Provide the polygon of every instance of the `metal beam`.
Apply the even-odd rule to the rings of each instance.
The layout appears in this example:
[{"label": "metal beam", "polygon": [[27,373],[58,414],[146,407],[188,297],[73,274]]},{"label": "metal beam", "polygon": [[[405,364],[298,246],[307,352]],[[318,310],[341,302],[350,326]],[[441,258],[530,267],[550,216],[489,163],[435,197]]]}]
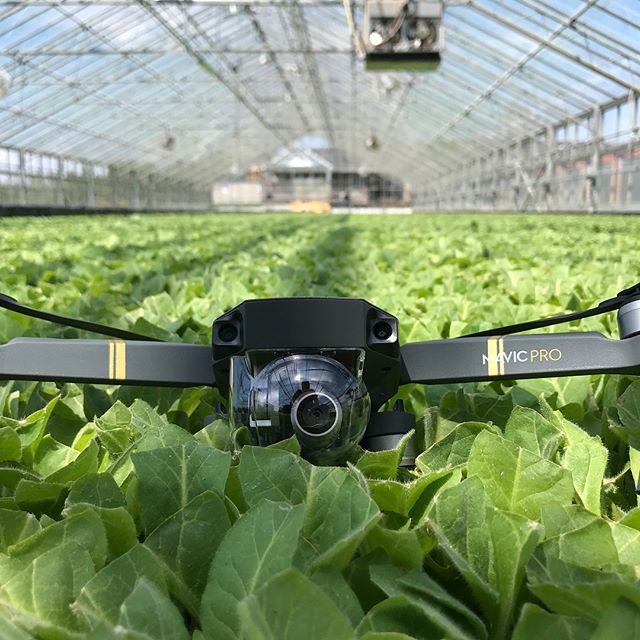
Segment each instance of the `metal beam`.
[{"label": "metal beam", "polygon": [[247,6],[245,10],[262,45],[264,53],[268,55],[287,93],[295,105],[298,114],[305,130],[310,131],[311,127],[306,114],[299,101],[295,90],[288,78],[286,73],[277,58],[275,50],[270,46],[268,38],[253,8]]},{"label": "metal beam", "polygon": [[284,144],[288,144],[288,139],[285,137],[266,120],[260,110],[236,83],[231,82],[204,57],[175,27],[168,23],[150,0],[135,0],[138,4],[146,10],[156,21],[194,60],[203,71],[226,87],[238,100],[244,107],[248,109],[263,127]]},{"label": "metal beam", "polygon": [[[0,7],[4,6],[8,7],[39,6],[48,7],[60,5],[62,1],[65,6],[129,6],[137,4],[138,0],[0,0]],[[185,4],[207,7],[216,6],[246,5],[289,6],[292,0],[152,0],[156,5],[181,6]],[[342,0],[296,0],[299,4],[313,6],[333,6],[342,5]]]},{"label": "metal beam", "polygon": [[[46,48],[38,49],[0,49],[0,56],[19,58],[46,57],[58,57],[71,56],[75,57],[92,56],[159,56],[171,54],[185,54],[184,49],[179,47],[147,48],[125,48],[117,50],[99,49],[84,49],[76,47],[66,49],[62,48],[50,49]],[[259,47],[199,47],[198,52],[204,55],[215,54],[238,55],[259,55],[265,53],[270,53],[274,55],[292,55],[301,54],[324,55],[352,55],[352,48],[342,48],[326,49],[318,48],[304,49],[297,47],[272,47],[267,45]]]},{"label": "metal beam", "polygon": [[[553,42],[557,34],[552,33],[546,36],[541,36],[506,18],[502,15],[490,10],[473,0],[468,0],[468,6],[534,41],[539,43],[541,49],[547,48],[564,57],[615,83],[628,90],[640,91],[640,85],[629,82],[605,69],[604,68],[574,54]],[[561,24],[563,30],[570,26],[573,21],[598,2],[598,0],[589,0]]]},{"label": "metal beam", "polygon": [[[331,143],[335,145],[335,139],[329,106],[322,85],[320,78],[320,73],[314,57],[308,53],[304,53],[303,56],[307,69],[309,81],[312,87],[321,116],[326,134]],[[311,49],[311,38],[308,29],[307,23],[300,5],[293,3],[290,7],[289,11],[294,24],[295,36],[299,42],[299,47],[303,50],[307,51]]]},{"label": "metal beam", "polygon": [[[471,113],[475,109],[486,100],[498,89],[515,74],[521,70],[524,66],[544,49],[553,45],[553,40],[558,36],[594,4],[599,0],[586,0],[580,8],[567,18],[545,37],[541,37],[536,34],[531,34],[532,39],[536,40],[538,44],[515,64],[510,67],[481,93],[476,96],[466,107],[447,122],[430,138],[427,144],[431,144],[442,137]],[[493,12],[481,7],[473,0],[469,0],[468,5],[481,12],[494,16]],[[496,14],[495,19],[506,24],[511,22]],[[513,25],[517,30],[527,32],[518,25]]]}]

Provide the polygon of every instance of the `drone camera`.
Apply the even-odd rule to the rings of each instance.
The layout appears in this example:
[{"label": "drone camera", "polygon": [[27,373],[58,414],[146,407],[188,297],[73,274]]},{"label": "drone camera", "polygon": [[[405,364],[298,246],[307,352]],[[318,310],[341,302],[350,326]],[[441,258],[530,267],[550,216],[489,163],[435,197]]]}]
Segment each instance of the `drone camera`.
[{"label": "drone camera", "polygon": [[271,444],[292,436],[296,437],[306,458],[314,462],[326,464],[336,460],[361,439],[369,421],[371,404],[369,394],[361,377],[364,352],[361,350],[347,358],[357,364],[351,371],[338,360],[318,353],[295,354],[276,357],[263,367],[255,364],[260,361],[260,354],[247,353],[245,357],[232,357],[232,380],[229,400],[231,420],[235,427],[246,426],[253,443],[262,446]]},{"label": "drone camera", "polygon": [[335,396],[323,391],[308,391],[301,394],[292,406],[291,415],[293,424],[296,431],[309,437],[315,438],[325,436],[331,433],[340,426],[342,419],[342,409]]}]

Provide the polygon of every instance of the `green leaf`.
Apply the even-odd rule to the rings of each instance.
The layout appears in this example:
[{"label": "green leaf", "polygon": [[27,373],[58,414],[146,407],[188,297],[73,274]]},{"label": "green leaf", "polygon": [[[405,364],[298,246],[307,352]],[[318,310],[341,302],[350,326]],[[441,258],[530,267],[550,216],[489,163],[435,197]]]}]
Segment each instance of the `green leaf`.
[{"label": "green leaf", "polygon": [[225,420],[215,420],[193,435],[196,441],[216,449],[224,451],[231,451],[233,447],[232,432],[230,425]]},{"label": "green leaf", "polygon": [[295,454],[299,456],[301,453],[301,449],[300,444],[298,438],[294,435],[289,438],[267,445],[267,448],[272,449],[276,449],[290,452]]},{"label": "green leaf", "polygon": [[102,508],[90,504],[78,503],[66,507],[64,513],[67,518],[74,515],[89,511],[98,515],[104,527],[107,543],[107,560],[111,561],[125,553],[137,544],[137,533],[135,523],[132,517],[124,507]]},{"label": "green leaf", "polygon": [[239,465],[232,465],[229,471],[229,474],[225,488],[225,499],[233,504],[233,507],[240,513],[245,512],[248,508],[242,489],[239,472]]},{"label": "green leaf", "polygon": [[172,570],[174,578],[173,588],[192,612],[197,612],[202,594],[206,585],[210,564],[221,541],[231,526],[225,503],[220,496],[210,491],[205,491],[191,500],[160,524],[145,540],[145,545],[157,555]]},{"label": "green leaf", "polygon": [[117,632],[120,637],[124,634],[135,634],[136,640],[188,640],[190,636],[179,611],[167,596],[152,582],[141,576],[131,593],[121,605],[117,625]]},{"label": "green leaf", "polygon": [[239,606],[242,640],[325,640],[329,637],[333,640],[354,640],[354,632],[347,618],[321,590],[296,569],[290,568],[277,575],[256,592],[246,597]]},{"label": "green leaf", "polygon": [[[388,565],[372,565],[370,571],[373,582],[379,586],[388,597],[403,596],[424,613],[434,637],[461,638],[472,638],[479,640],[487,638],[487,630],[481,619],[467,607],[441,587],[438,583],[422,571],[415,569],[409,571]],[[420,629],[420,636],[426,635],[426,629]]]},{"label": "green leaf", "polygon": [[545,399],[544,396],[540,396],[539,401],[541,412],[546,419],[555,426],[563,433],[568,444],[574,444],[588,439],[589,435],[572,422],[566,419],[560,411],[554,411]]},{"label": "green leaf", "polygon": [[239,472],[239,477],[243,493],[249,506],[254,506],[264,499],[275,501],[286,501],[296,505],[305,499],[312,467],[309,463],[294,454],[286,451],[249,446],[244,446],[240,455]]},{"label": "green leaf", "polygon": [[342,573],[333,567],[323,567],[315,572],[310,577],[311,581],[323,591],[325,595],[329,597],[336,606],[347,618],[353,626],[357,626],[363,616],[363,609],[356,595]]},{"label": "green leaf", "polygon": [[433,472],[427,475],[423,475],[412,481],[404,483],[395,481],[383,480],[369,480],[369,487],[371,496],[378,506],[380,510],[397,513],[408,517],[416,505],[427,503],[448,480],[452,474],[451,470],[446,469],[437,472]]},{"label": "green leaf", "polygon": [[547,638],[555,640],[591,640],[595,625],[581,618],[552,614],[534,604],[526,603],[523,608],[513,633],[512,640],[540,640],[540,638]]},{"label": "green leaf", "polygon": [[362,549],[370,553],[377,549],[382,549],[393,563],[405,567],[421,567],[423,559],[423,552],[417,530],[405,530],[399,531],[386,528],[377,523],[370,531],[362,544]]},{"label": "green leaf", "polygon": [[496,637],[503,637],[509,625],[523,580],[525,567],[543,533],[540,526],[524,517],[495,508],[490,502],[487,493],[478,477],[470,477],[459,485],[445,490],[437,496],[429,521],[441,547],[447,553],[469,585],[477,601],[495,628]]},{"label": "green leaf", "polygon": [[542,538],[542,528],[536,523],[511,513],[495,509],[489,518],[494,561],[494,574],[493,581],[500,595],[499,617],[495,626],[495,636],[505,635],[512,622],[512,617],[520,591],[524,576],[525,568],[536,546]]},{"label": "green leaf", "polygon": [[496,433],[497,429],[489,424],[480,422],[462,422],[444,437],[436,442],[416,458],[416,466],[422,473],[427,474],[443,470],[451,470],[466,464],[474,441],[477,435],[486,430]]},{"label": "green leaf", "polygon": [[602,444],[600,438],[595,437],[571,444],[566,448],[561,464],[571,472],[575,490],[585,508],[596,515],[600,515],[601,505],[601,493],[608,457],[608,451]]},{"label": "green leaf", "polygon": [[440,547],[449,557],[468,584],[475,598],[487,616],[491,617],[499,606],[499,594],[495,585],[491,583],[490,578],[493,574],[493,545],[487,525],[487,514],[491,505],[481,482],[478,478],[469,478],[458,485],[446,489],[435,498],[435,503],[428,519],[429,526],[436,536]]},{"label": "green leaf", "polygon": [[636,507],[625,514],[619,521],[619,523],[628,527],[638,530],[640,530],[640,507]]},{"label": "green leaf", "polygon": [[33,466],[34,470],[45,478],[48,482],[64,484],[74,481],[89,473],[95,473],[98,468],[98,444],[92,440],[85,449],[80,452],[56,441],[50,435],[46,435],[42,439],[36,451]]},{"label": "green leaf", "polygon": [[518,381],[518,386],[528,391],[533,395],[538,397],[542,394],[546,396],[557,394],[557,407],[563,407],[569,404],[575,404],[582,405],[588,397],[590,386],[590,379],[586,376],[576,376],[572,377],[528,379]]},{"label": "green leaf", "polygon": [[15,429],[9,426],[0,427],[0,461],[20,461],[22,454],[22,447],[20,439]]},{"label": "green leaf", "polygon": [[531,452],[542,458],[552,459],[563,439],[563,435],[560,430],[535,410],[516,405],[505,427],[505,438],[518,446]]},{"label": "green leaf", "polygon": [[447,640],[476,640],[477,636],[470,635],[460,628],[451,620],[439,612],[437,607],[423,601],[403,595],[390,597],[371,608],[367,613],[357,628],[358,635],[362,637],[397,637],[391,633],[399,633],[401,638],[406,637],[422,640],[429,640],[433,638],[447,638]]},{"label": "green leaf", "polygon": [[416,640],[411,636],[407,635],[403,633],[393,632],[386,632],[370,631],[359,637],[363,640]]},{"label": "green leaf", "polygon": [[551,610],[562,615],[581,617],[596,623],[600,621],[605,610],[613,604],[622,596],[640,605],[640,587],[636,584],[637,578],[633,567],[618,566],[607,570],[600,568],[595,569],[582,567],[556,558],[552,549],[550,553],[543,550],[537,550],[527,569],[528,589]]},{"label": "green leaf", "polygon": [[104,473],[90,473],[85,475],[74,483],[68,496],[66,502],[67,507],[74,504],[82,503],[86,503],[101,507],[110,508],[117,508],[126,504],[124,495],[111,475]]},{"label": "green leaf", "polygon": [[593,640],[609,640],[614,637],[617,640],[636,640],[640,635],[640,606],[636,603],[622,597],[614,604],[606,610],[601,620],[590,639]]},{"label": "green leaf", "polygon": [[137,398],[130,407],[131,417],[131,424],[134,430],[142,436],[145,450],[162,447],[167,447],[192,442],[194,438],[188,432],[174,425],[147,403]]},{"label": "green leaf", "polygon": [[14,495],[16,503],[21,509],[32,512],[37,515],[46,514],[55,517],[59,514],[63,506],[68,490],[66,485],[46,482],[36,482],[26,479],[21,479],[16,486]]},{"label": "green leaf", "polygon": [[38,532],[41,528],[39,522],[32,514],[21,511],[16,511],[4,509],[0,509],[0,552],[6,552],[9,547]]},{"label": "green leaf", "polygon": [[114,459],[113,463],[109,469],[118,483],[125,483],[133,469],[131,455],[133,451],[148,451],[165,447],[170,447],[194,442],[194,438],[185,430],[168,422],[167,418],[160,415],[152,407],[142,400],[136,399],[129,410],[121,404],[116,420],[103,424],[100,419],[95,422],[105,427],[102,431],[100,437]]},{"label": "green leaf", "polygon": [[139,483],[139,492],[140,512],[147,534],[151,533],[167,519],[186,507],[191,500],[206,491],[210,491],[219,495],[223,494],[230,466],[230,455],[194,442],[190,442],[176,447],[157,449],[135,453],[132,458],[135,466]]},{"label": "green leaf", "polygon": [[59,399],[58,395],[48,402],[46,406],[34,412],[22,420],[17,420],[0,416],[0,427],[7,426],[13,428],[16,432],[20,440],[23,450],[23,456],[27,456],[25,462],[29,463],[43,436],[48,422],[55,407]]},{"label": "green leaf", "polygon": [[88,551],[73,541],[68,541],[51,548],[45,549],[36,556],[29,559],[22,557],[20,563],[11,577],[4,581],[0,589],[0,602],[8,607],[14,620],[31,632],[49,637],[52,630],[57,628],[72,630],[76,627],[76,621],[69,607],[79,593],[82,586],[91,579],[95,571],[92,559]]},{"label": "green leaf", "polygon": [[342,569],[347,565],[358,546],[378,520],[380,516],[377,506],[352,474],[340,468],[313,467],[310,475],[301,539],[296,558],[296,566],[312,570],[329,565]]},{"label": "green leaf", "polygon": [[83,410],[84,414],[88,420],[93,420],[98,416],[102,416],[110,409],[112,402],[109,396],[105,390],[88,384],[83,386]]},{"label": "green leaf", "polygon": [[24,465],[9,461],[0,464],[0,487],[5,487],[11,490],[15,489],[18,484],[21,480],[28,480],[32,482],[37,482],[41,479],[39,475],[34,473],[24,466]]},{"label": "green leaf", "polygon": [[83,586],[72,608],[83,628],[89,631],[100,627],[106,623],[112,625],[117,624],[122,605],[136,587],[141,578],[145,578],[160,589],[163,594],[167,592],[165,573],[162,564],[151,551],[139,543],[126,553],[113,561],[101,570]]},{"label": "green leaf", "polygon": [[624,427],[630,430],[635,434],[640,433],[640,381],[634,381],[628,386],[624,392],[618,399],[616,406],[618,415]]},{"label": "green leaf", "polygon": [[621,524],[600,519],[576,506],[564,507],[557,505],[548,505],[542,509],[542,521],[545,527],[546,539],[543,545],[545,552],[568,562],[586,567],[603,568],[619,564],[640,565],[640,531]]},{"label": "green leaf", "polygon": [[202,629],[206,637],[217,640],[239,637],[240,621],[238,610],[239,603],[275,575],[291,566],[303,520],[303,506],[291,506],[286,503],[264,500],[241,517],[229,531],[220,544],[211,565],[208,582],[202,600]]},{"label": "green leaf", "polygon": [[152,338],[155,338],[161,341],[170,341],[175,340],[175,334],[149,322],[146,318],[138,318],[133,325],[133,331]]},{"label": "green leaf", "polygon": [[357,461],[356,466],[367,478],[395,480],[406,448],[409,442],[415,436],[415,431],[411,430],[401,438],[396,447],[390,450],[376,451],[366,451]]},{"label": "green leaf", "polygon": [[117,400],[103,415],[95,419],[95,423],[99,434],[100,441],[110,454],[115,455],[123,453],[126,450],[134,436],[131,411],[123,404]]},{"label": "green leaf", "polygon": [[[47,425],[46,432],[50,434],[58,441],[68,444],[73,440],[75,434],[87,424],[82,405],[82,388],[72,383],[65,385],[62,394],[52,413]],[[36,395],[32,395],[32,400],[35,396]]]},{"label": "green leaf", "polygon": [[634,483],[635,486],[638,487],[640,483],[640,450],[636,449],[633,447],[629,447],[629,460]]},{"label": "green leaf", "polygon": [[473,393],[465,394],[462,388],[454,392],[450,392],[443,396],[440,409],[443,417],[458,423],[469,422],[481,422],[486,423],[490,422],[500,426],[505,424],[513,408],[513,399],[508,395],[499,395],[492,392],[488,389],[480,393]]},{"label": "green leaf", "polygon": [[[19,322],[14,317],[4,312],[0,317],[0,343],[5,343],[22,335],[22,328]],[[0,405],[0,413],[2,408]]]},{"label": "green leaf", "polygon": [[48,551],[60,547],[68,540],[72,540],[75,544],[88,552],[94,563],[96,570],[104,566],[107,554],[107,540],[104,526],[98,514],[93,510],[83,510],[82,512],[71,514],[63,520],[50,525],[28,537],[21,540],[8,548],[8,552],[11,557],[19,558],[23,562],[31,562]]},{"label": "green leaf", "polygon": [[468,464],[468,474],[478,476],[482,481],[493,503],[499,508],[535,519],[539,517],[541,507],[548,503],[571,504],[574,492],[571,475],[561,467],[489,432],[485,431],[477,436],[472,448]]},{"label": "green leaf", "polygon": [[[34,636],[25,631],[11,622],[7,617],[0,615],[0,640],[35,640]],[[2,612],[2,608],[0,605],[0,613]]]}]

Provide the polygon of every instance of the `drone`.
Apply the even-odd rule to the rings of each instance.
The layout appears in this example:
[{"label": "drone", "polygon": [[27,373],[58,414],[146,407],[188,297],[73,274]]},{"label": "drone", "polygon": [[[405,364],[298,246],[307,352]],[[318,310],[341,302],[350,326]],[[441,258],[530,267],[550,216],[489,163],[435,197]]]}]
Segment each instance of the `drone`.
[{"label": "drone", "polygon": [[[248,428],[251,442],[264,447],[295,435],[305,459],[324,465],[340,459],[355,443],[370,451],[393,449],[415,426],[415,418],[398,400],[391,411],[380,411],[397,393],[400,386],[411,384],[434,384],[599,374],[640,375],[640,283],[587,310],[477,332],[455,338],[399,344],[398,318],[360,298],[305,297],[246,300],[213,321],[211,345],[166,342],[118,328],[67,317],[29,307],[4,294],[0,294],[0,308],[112,338],[107,340],[27,338],[16,338],[0,346],[0,379],[169,387],[214,386],[228,401],[226,411],[232,426]],[[518,333],[598,315],[616,310],[620,339],[610,339],[596,332],[513,335]]]}]

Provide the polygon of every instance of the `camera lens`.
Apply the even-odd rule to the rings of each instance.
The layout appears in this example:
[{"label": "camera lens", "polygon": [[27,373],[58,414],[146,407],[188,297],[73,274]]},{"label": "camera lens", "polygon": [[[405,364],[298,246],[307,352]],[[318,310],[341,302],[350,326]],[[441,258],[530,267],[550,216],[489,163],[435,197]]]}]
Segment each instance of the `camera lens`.
[{"label": "camera lens", "polygon": [[311,436],[319,436],[327,434],[337,425],[341,422],[341,407],[335,398],[328,394],[321,392],[309,392],[296,400],[293,404],[291,413],[294,424],[304,433]]},{"label": "camera lens", "polygon": [[219,330],[219,337],[222,342],[231,342],[236,339],[238,335],[238,331],[236,327],[232,324],[227,324],[222,326]]},{"label": "camera lens", "polygon": [[391,337],[393,333],[393,329],[389,323],[384,321],[380,321],[373,326],[373,332],[376,338],[380,340],[385,340]]},{"label": "camera lens", "polygon": [[342,459],[352,446],[360,440],[368,423],[370,412],[370,398],[362,379],[340,362],[322,355],[308,353],[276,357],[253,376],[249,367],[250,362],[244,357],[232,357],[233,369],[231,399],[233,422],[235,426],[247,426],[252,444],[269,445],[294,436],[299,442],[303,457],[315,464],[332,464]]}]

